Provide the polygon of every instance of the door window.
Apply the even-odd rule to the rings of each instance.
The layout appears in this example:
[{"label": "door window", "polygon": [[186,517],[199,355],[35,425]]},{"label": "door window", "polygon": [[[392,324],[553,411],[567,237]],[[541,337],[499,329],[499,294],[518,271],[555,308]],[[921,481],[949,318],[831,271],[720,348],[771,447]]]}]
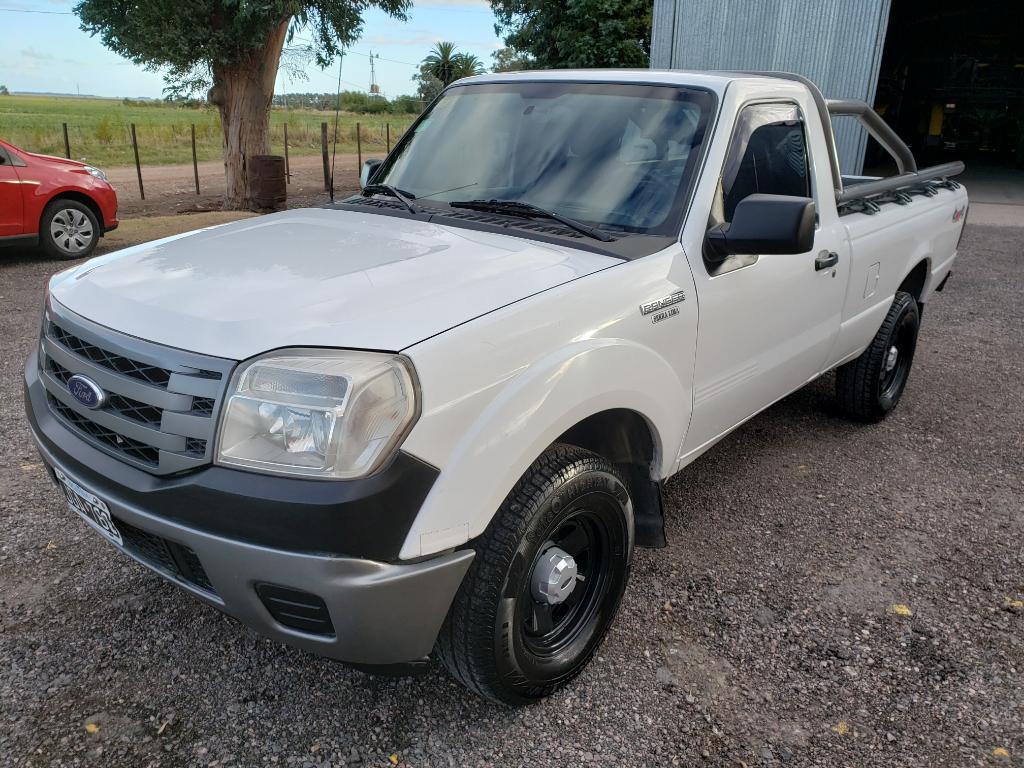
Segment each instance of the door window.
[{"label": "door window", "polygon": [[[716,191],[708,227],[730,222],[739,202],[751,194],[761,193],[802,197],[813,197],[803,119],[797,105],[782,103],[748,105],[740,112]],[[721,264],[707,265],[716,274],[753,263],[757,257],[731,257]]]}]

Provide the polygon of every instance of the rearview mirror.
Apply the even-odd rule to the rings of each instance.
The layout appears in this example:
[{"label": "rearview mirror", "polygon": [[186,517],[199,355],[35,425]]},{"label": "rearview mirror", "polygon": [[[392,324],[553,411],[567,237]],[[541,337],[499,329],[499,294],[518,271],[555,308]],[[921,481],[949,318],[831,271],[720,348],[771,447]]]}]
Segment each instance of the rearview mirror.
[{"label": "rearview mirror", "polygon": [[706,233],[710,254],[721,260],[731,255],[786,254],[806,253],[812,249],[816,219],[815,203],[810,198],[754,193],[737,203],[731,223],[715,226]]},{"label": "rearview mirror", "polygon": [[361,187],[365,187],[369,184],[378,168],[383,163],[383,159],[367,159],[363,164],[360,174],[360,181]]}]

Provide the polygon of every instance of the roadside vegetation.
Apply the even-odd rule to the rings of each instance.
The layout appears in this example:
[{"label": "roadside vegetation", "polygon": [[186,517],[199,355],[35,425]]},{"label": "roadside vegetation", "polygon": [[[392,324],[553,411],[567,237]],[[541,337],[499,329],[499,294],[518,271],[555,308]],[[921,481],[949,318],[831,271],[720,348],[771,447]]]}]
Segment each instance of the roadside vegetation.
[{"label": "roadside vegetation", "polygon": [[[28,151],[64,157],[63,122],[67,123],[72,157],[103,167],[132,165],[134,161],[129,126],[135,122],[142,165],[191,163],[191,123],[196,125],[197,156],[200,161],[221,159],[223,155],[223,136],[218,110],[201,102],[189,102],[192,106],[161,101],[10,95],[0,100],[0,137]],[[284,124],[288,125],[289,152],[294,155],[307,155],[320,153],[321,122],[327,122],[330,146],[333,151],[334,112],[275,107],[270,116],[270,152],[277,155],[284,153]],[[363,150],[379,151],[386,146],[386,124],[390,124],[392,146],[416,116],[409,114],[362,114],[343,112],[338,121],[338,153],[356,152],[356,122],[360,123]]]}]

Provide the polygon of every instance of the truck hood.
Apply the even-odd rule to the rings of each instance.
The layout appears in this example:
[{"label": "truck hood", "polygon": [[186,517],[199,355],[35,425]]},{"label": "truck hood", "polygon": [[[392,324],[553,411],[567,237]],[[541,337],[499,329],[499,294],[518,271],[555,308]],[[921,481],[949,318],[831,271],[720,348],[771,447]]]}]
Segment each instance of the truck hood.
[{"label": "truck hood", "polygon": [[244,220],[163,239],[99,257],[54,277],[50,283],[51,298],[89,320],[139,338],[204,354],[241,360],[274,349],[292,346],[318,346],[397,351],[500,307],[621,262],[616,258],[510,236],[370,213],[328,209],[301,209]]}]

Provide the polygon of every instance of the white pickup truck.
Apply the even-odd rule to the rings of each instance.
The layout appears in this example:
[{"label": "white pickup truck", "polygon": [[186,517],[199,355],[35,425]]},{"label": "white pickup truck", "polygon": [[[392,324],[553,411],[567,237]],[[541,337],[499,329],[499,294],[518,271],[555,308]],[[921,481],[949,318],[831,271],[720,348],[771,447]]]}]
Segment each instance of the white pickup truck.
[{"label": "white pickup truck", "polygon": [[[585,666],[613,620],[627,583],[633,547],[663,545],[661,484],[746,420],[826,372],[835,370],[838,407],[856,421],[878,421],[897,404],[909,376],[923,305],[947,281],[968,207],[958,162],[920,171],[908,150],[863,103],[825,101],[812,83],[792,75],[655,71],[560,71],[480,76],[454,83],[431,105],[385,160],[367,163],[362,194],[322,208],[290,211],[180,235],[93,259],[51,278],[40,339],[25,368],[27,415],[41,455],[70,506],[123,552],[262,633],[307,650],[367,668],[414,669],[435,652],[455,677],[481,695],[509,703],[528,702],[561,687]],[[855,116],[892,152],[899,173],[886,179],[840,176],[829,113]]]}]

